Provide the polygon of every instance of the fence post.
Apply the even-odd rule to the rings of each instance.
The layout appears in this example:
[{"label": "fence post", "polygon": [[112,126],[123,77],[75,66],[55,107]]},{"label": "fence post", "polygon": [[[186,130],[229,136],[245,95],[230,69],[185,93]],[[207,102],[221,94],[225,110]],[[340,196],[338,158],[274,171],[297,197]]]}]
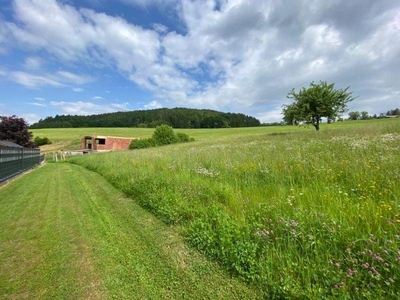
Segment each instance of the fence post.
[{"label": "fence post", "polygon": [[24,166],[24,150],[25,149],[21,148],[20,155],[20,170],[23,170]]}]

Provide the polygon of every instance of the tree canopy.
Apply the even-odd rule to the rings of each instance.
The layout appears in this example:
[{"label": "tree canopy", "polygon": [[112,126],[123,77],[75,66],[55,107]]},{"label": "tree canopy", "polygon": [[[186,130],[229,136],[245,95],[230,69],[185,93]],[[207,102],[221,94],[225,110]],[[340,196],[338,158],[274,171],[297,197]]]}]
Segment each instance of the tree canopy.
[{"label": "tree canopy", "polygon": [[18,117],[14,115],[12,116],[0,116],[0,140],[5,140],[13,142],[24,147],[31,148],[35,147],[35,144],[31,141],[32,137],[32,133],[28,131],[28,125],[26,121],[22,118]]},{"label": "tree canopy", "polygon": [[299,92],[296,92],[294,88],[287,94],[287,98],[293,101],[290,105],[284,105],[282,114],[284,115],[283,119],[288,124],[293,125],[302,122],[313,125],[318,132],[319,126],[322,118],[325,117],[329,120],[334,120],[347,110],[347,103],[355,99],[352,95],[354,93],[348,91],[350,87],[343,89],[334,89],[334,83],[330,84],[326,82],[322,81],[318,84],[311,82],[309,88],[301,88]]},{"label": "tree canopy", "polygon": [[162,124],[167,124],[175,128],[212,128],[235,127],[252,127],[261,125],[260,121],[253,117],[238,113],[226,113],[210,110],[201,109],[175,108],[171,109],[165,108],[150,110],[143,110],[120,112],[108,113],[96,115],[80,116],[64,115],[52,117],[48,117],[32,125],[30,128],[34,129],[45,128],[85,127],[143,127],[154,128]]}]

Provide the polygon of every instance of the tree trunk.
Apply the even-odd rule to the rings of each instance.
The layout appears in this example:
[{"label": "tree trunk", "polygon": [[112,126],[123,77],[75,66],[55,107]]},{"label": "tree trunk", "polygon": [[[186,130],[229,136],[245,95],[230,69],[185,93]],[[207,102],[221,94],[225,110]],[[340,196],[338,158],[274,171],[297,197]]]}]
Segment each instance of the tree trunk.
[{"label": "tree trunk", "polygon": [[316,123],[313,124],[317,132],[318,130],[319,132],[319,126],[320,120],[318,117],[316,120]]}]

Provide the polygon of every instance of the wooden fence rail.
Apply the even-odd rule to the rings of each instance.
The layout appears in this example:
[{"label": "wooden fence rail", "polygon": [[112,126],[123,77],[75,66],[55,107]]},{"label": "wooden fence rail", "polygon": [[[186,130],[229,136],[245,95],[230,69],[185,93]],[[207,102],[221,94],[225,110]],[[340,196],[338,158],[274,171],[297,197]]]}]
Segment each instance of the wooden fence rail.
[{"label": "wooden fence rail", "polygon": [[22,172],[32,168],[36,165],[38,165],[44,160],[44,156],[40,154],[40,149],[23,148],[11,147],[0,147],[0,183],[9,179],[21,173]]}]

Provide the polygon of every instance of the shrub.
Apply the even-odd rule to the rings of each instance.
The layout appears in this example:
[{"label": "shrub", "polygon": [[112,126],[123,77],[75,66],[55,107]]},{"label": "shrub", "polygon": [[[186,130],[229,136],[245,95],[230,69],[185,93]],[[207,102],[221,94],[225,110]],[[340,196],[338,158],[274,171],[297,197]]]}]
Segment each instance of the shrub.
[{"label": "shrub", "polygon": [[185,133],[179,132],[177,133],[176,134],[176,138],[177,142],[189,142],[190,140],[189,135]]},{"label": "shrub", "polygon": [[52,144],[52,142],[46,137],[41,138],[38,136],[34,138],[34,144],[35,142],[36,146],[40,146],[50,144]]},{"label": "shrub", "polygon": [[157,146],[157,144],[153,138],[148,138],[146,139],[132,140],[130,144],[129,149],[139,149],[153,147]]},{"label": "shrub", "polygon": [[164,125],[157,126],[153,134],[152,138],[143,139],[137,140],[133,140],[130,144],[129,149],[133,150],[134,149],[140,149],[165,145],[171,144],[175,143],[188,142],[194,141],[194,138],[190,138],[187,134],[179,132],[175,134],[173,130],[169,125],[163,124]]},{"label": "shrub", "polygon": [[165,145],[172,144],[177,142],[177,139],[175,135],[172,127],[165,124],[162,125],[158,126],[157,126],[153,134],[153,138],[159,146],[160,145]]}]

